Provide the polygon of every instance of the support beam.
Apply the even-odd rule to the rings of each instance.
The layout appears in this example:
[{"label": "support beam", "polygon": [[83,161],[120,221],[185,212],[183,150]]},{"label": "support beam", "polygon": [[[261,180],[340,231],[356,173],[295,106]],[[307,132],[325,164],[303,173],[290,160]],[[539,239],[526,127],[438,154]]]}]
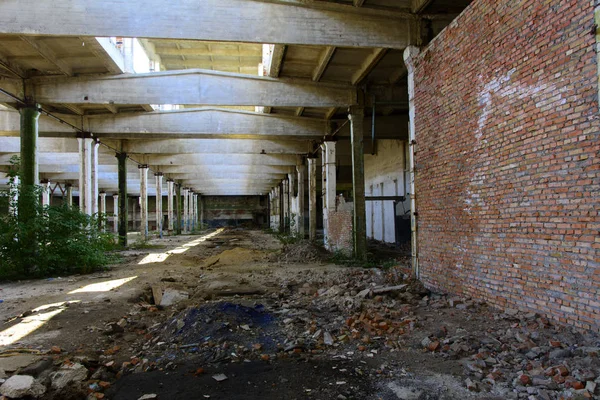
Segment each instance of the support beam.
[{"label": "support beam", "polygon": [[411,0],[411,9],[412,13],[417,14],[423,13],[423,11],[434,1],[432,0]]},{"label": "support beam", "polygon": [[[38,152],[37,148],[38,134],[39,106],[36,104],[20,109],[20,171],[21,185],[18,200],[18,213],[19,221],[26,224],[36,216],[36,211],[39,199],[35,193],[35,186],[39,183]],[[32,257],[35,250],[35,237],[29,237],[27,243],[32,244],[26,249]]]},{"label": "support beam", "polygon": [[66,203],[69,208],[71,208],[73,204],[73,187],[70,183],[66,185]]},{"label": "support beam", "polygon": [[336,211],[336,186],[337,182],[336,171],[336,142],[330,141],[326,141],[323,145],[322,157],[323,167],[323,182],[322,186],[323,194],[323,213],[324,235],[324,244],[329,250],[330,248],[328,233],[329,233],[328,218],[329,213]]},{"label": "support beam", "polygon": [[162,203],[162,185],[163,175],[160,171],[155,174],[156,186],[156,197],[155,195],[156,202],[156,225],[159,236],[161,239],[163,236],[163,215],[162,208],[163,210]]},{"label": "support beam", "polygon": [[93,139],[85,138],[78,138],[79,148],[79,205],[80,211],[88,215],[93,215],[92,204],[92,155]]},{"label": "support beam", "polygon": [[417,200],[416,187],[416,183],[417,171],[415,163],[416,129],[415,121],[416,111],[414,102],[415,92],[414,62],[415,58],[419,56],[420,51],[419,47],[411,46],[404,51],[404,60],[408,70],[408,80],[409,102],[410,107],[409,112],[410,117],[409,140],[409,159],[410,193],[411,231],[411,244],[412,266],[413,276],[418,279],[420,276],[418,242]]},{"label": "support beam", "polygon": [[317,163],[315,158],[308,158],[308,179],[309,183],[308,187],[309,193],[309,238],[311,241],[316,239],[317,223],[317,206],[316,199],[317,201],[316,190],[317,190],[316,183],[316,170]]},{"label": "support beam", "polygon": [[352,76],[351,81],[352,85],[356,86],[360,84],[368,75],[372,70],[379,62],[387,52],[387,49],[383,48],[374,49],[364,61],[358,71]]},{"label": "support beam", "polygon": [[126,104],[130,105],[153,104],[207,105],[220,106],[267,106],[346,107],[356,104],[356,94],[351,86],[336,84],[284,80],[272,78],[207,70],[187,70],[179,71],[156,72],[144,74],[127,74],[108,76],[65,78],[41,78],[34,80],[34,94],[37,101],[45,103],[92,104]]},{"label": "support beam", "polygon": [[46,180],[41,183],[42,191],[42,206],[46,207],[50,206],[51,192],[51,185],[50,181]]},{"label": "support beam", "polygon": [[168,193],[168,197],[167,201],[168,205],[168,211],[167,215],[168,219],[168,232],[172,234],[174,227],[174,195],[175,193],[174,188],[175,182],[171,179],[167,179]]},{"label": "support beam", "polygon": [[[103,139],[172,139],[177,138],[198,139],[205,138],[212,139],[219,138],[285,139],[301,140],[321,138],[328,128],[326,120],[311,118],[261,114],[250,112],[208,108],[171,111],[95,116],[86,117],[89,127],[96,137]],[[76,137],[77,132],[67,126],[47,117],[41,117],[39,130],[41,137]],[[0,136],[19,136],[20,128],[20,118],[18,112],[0,109]],[[71,124],[80,124],[75,117],[63,117]]]},{"label": "support beam", "polygon": [[106,219],[105,221],[106,215],[106,192],[101,192],[99,193],[100,199],[100,207],[99,211],[101,220],[101,227],[102,231],[106,231]]},{"label": "support beam", "polygon": [[128,204],[127,181],[127,154],[122,152],[116,154],[118,161],[118,181],[119,193],[118,198],[119,204],[118,215],[114,218],[118,217],[118,226],[119,242],[123,247],[127,246],[128,215]]},{"label": "support beam", "polygon": [[[0,34],[41,36],[46,35],[60,36],[131,37],[199,40],[312,45],[333,45],[347,47],[382,47],[403,49],[410,44],[410,14],[399,18],[348,12],[342,7],[328,10],[268,2],[237,0],[183,0],[177,3],[177,7],[164,7],[162,0],[109,0],[99,3],[95,0],[71,0],[67,3],[41,2],[34,0],[5,0],[0,3]],[[265,21],[277,21],[272,23],[265,30]]]},{"label": "support beam", "polygon": [[360,109],[351,109],[349,116],[351,128],[352,152],[353,176],[353,211],[354,215],[353,222],[354,244],[354,256],[360,260],[366,260],[367,254],[366,227],[365,185],[364,174],[364,155],[363,142],[364,138],[363,127],[364,111],[361,107]]},{"label": "support beam", "polygon": [[176,229],[176,234],[180,235],[182,232],[182,205],[181,184],[177,182],[176,187],[176,211],[177,217],[176,215],[177,220]]},{"label": "support beam", "polygon": [[63,74],[69,76],[73,76],[73,71],[71,67],[68,63],[63,60],[60,60],[54,51],[51,49],[44,43],[42,41],[30,36],[20,36],[20,39],[24,41],[34,48],[45,60],[52,64]]},{"label": "support beam", "polygon": [[183,190],[182,194],[183,200],[183,212],[182,229],[183,233],[188,233],[189,210],[189,189],[184,187]]},{"label": "support beam", "polygon": [[297,183],[298,187],[297,194],[297,233],[300,238],[304,239],[305,233],[304,219],[305,197],[305,182],[304,178],[306,173],[306,166],[304,163],[300,163],[296,166],[297,172]]},{"label": "support beam", "polygon": [[143,241],[148,239],[148,169],[148,165],[141,165],[138,166],[140,173],[140,214],[141,218],[140,229]]},{"label": "support beam", "polygon": [[91,197],[92,215],[98,213],[98,198],[99,194],[98,187],[99,172],[98,157],[98,153],[100,144],[98,141],[94,140],[91,146]]},{"label": "support beam", "polygon": [[113,198],[113,232],[116,236],[119,232],[118,228],[119,224],[119,195],[114,193]]}]

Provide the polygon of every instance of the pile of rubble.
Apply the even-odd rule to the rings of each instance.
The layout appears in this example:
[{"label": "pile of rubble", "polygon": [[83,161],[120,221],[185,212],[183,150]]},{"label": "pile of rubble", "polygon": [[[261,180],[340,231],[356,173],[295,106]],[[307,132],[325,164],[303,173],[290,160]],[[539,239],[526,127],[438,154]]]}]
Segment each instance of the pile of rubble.
[{"label": "pile of rubble", "polygon": [[288,244],[285,244],[280,254],[278,254],[276,261],[289,264],[298,263],[318,263],[323,261],[328,258],[328,254],[324,252],[322,248],[307,240],[300,240],[300,241]]}]

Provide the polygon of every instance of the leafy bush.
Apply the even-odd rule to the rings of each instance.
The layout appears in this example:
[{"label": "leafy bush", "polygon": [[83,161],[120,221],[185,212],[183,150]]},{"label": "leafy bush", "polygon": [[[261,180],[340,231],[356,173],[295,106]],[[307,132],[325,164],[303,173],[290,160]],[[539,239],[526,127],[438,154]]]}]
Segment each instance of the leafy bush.
[{"label": "leafy bush", "polygon": [[[106,252],[115,248],[114,235],[102,232],[99,228],[100,219],[96,216],[90,217],[77,209],[65,205],[54,207],[42,207],[39,202],[41,188],[36,187],[25,190],[19,187],[20,203],[34,205],[34,209],[27,212],[28,218],[24,218],[25,212],[20,218],[15,212],[0,216],[0,280],[43,277],[81,273],[88,273],[102,268],[115,258]],[[7,200],[9,192],[2,192],[0,197]],[[13,173],[11,177],[11,185],[15,182]],[[18,204],[10,204],[15,210]],[[23,202],[29,196],[31,201]]]},{"label": "leafy bush", "polygon": [[98,218],[89,216],[76,209],[65,205],[56,207],[39,207],[36,217],[26,223],[18,221],[16,215],[11,215],[0,217],[0,279],[15,279],[65,275],[77,273],[87,273],[100,269],[112,261],[108,251],[114,248],[114,236],[100,231]]}]

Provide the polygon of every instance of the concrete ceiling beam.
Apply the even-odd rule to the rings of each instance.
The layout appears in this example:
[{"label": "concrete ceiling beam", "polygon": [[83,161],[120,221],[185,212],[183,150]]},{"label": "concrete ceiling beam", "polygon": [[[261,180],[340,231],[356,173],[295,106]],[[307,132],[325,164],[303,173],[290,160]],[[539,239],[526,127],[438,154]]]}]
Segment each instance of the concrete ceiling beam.
[{"label": "concrete ceiling beam", "polygon": [[62,78],[35,78],[34,83],[34,97],[41,103],[94,104],[122,104],[126,105],[153,104],[205,105],[216,106],[279,106],[294,107],[298,106],[315,107],[345,107],[357,104],[357,92],[352,86],[346,85],[289,80],[197,69],[192,70],[159,72],[143,74],[126,74],[106,76]]},{"label": "concrete ceiling beam", "polygon": [[[0,4],[0,34],[41,36],[45,35],[62,36],[85,36],[108,37],[116,36],[146,38],[183,39],[286,44],[329,45],[348,47],[379,47],[403,49],[411,43],[411,28],[413,20],[411,14],[375,14],[350,12],[343,6],[327,10],[300,6],[292,2],[283,3],[239,0],[182,0],[165,8],[164,0],[107,0],[100,2],[93,0],[71,0],[67,2],[41,2],[37,0],[3,0]],[[278,21],[270,24],[265,30],[265,21]]]}]

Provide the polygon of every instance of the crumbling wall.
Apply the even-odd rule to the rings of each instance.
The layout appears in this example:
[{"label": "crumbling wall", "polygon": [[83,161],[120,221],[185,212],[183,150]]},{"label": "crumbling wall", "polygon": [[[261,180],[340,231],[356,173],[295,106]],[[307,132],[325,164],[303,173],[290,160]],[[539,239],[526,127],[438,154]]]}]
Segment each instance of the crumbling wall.
[{"label": "crumbling wall", "polygon": [[328,240],[326,244],[326,248],[331,251],[340,252],[346,255],[351,255],[353,252],[353,202],[346,202],[342,195],[338,195],[336,198],[336,206],[335,210],[328,210]]},{"label": "crumbling wall", "polygon": [[588,0],[495,0],[476,0],[415,60],[415,85],[416,183],[421,280],[430,288],[484,299],[496,306],[541,312],[560,322],[583,328],[600,329],[600,182],[597,62],[593,4]]},{"label": "crumbling wall", "polygon": [[[407,170],[405,161],[406,141],[400,140],[377,140],[375,148],[377,153],[373,155],[365,154],[365,196],[405,196],[406,192]],[[366,217],[367,237],[381,241],[392,243],[396,243],[396,216],[401,217],[411,207],[408,200],[402,204],[398,204],[395,211],[393,201],[366,201]]]},{"label": "crumbling wall", "polygon": [[204,196],[204,215],[205,223],[212,227],[217,226],[227,226],[250,225],[267,227],[269,222],[267,219],[268,215],[268,199],[264,196]]}]

